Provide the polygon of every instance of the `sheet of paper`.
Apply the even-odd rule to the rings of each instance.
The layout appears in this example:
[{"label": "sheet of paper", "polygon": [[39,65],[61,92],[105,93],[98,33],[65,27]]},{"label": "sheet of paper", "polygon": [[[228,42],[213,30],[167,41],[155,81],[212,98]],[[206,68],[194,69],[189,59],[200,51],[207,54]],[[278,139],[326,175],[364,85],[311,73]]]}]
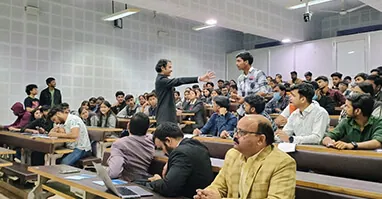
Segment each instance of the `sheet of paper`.
[{"label": "sheet of paper", "polygon": [[[117,179],[113,179],[115,180],[112,180],[112,183],[115,185],[121,185],[128,184],[128,182],[121,180]],[[103,181],[94,181],[92,182],[98,185],[103,186],[105,185]]]},{"label": "sheet of paper", "polygon": [[81,174],[82,175],[77,175],[69,176],[65,177],[65,179],[72,180],[81,180],[95,177],[95,175]]},{"label": "sheet of paper", "polygon": [[192,134],[184,134],[184,138],[191,138],[195,136]]},{"label": "sheet of paper", "polygon": [[278,146],[278,148],[284,152],[288,153],[291,152],[295,152],[296,146],[296,144],[290,143],[279,143]]}]

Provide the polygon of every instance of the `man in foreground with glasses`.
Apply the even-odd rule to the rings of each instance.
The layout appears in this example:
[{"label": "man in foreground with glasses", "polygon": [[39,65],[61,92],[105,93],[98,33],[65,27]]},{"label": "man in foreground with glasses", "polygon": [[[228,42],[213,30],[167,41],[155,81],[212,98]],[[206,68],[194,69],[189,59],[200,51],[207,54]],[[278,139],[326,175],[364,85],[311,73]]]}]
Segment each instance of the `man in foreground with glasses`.
[{"label": "man in foreground with glasses", "polygon": [[197,190],[197,195],[194,196],[194,199],[240,198],[249,198],[253,199],[268,198],[280,198],[289,199],[294,198],[296,181],[296,162],[288,155],[272,145],[274,141],[274,133],[272,129],[270,121],[263,116],[259,115],[247,115],[239,121],[234,137],[234,149],[229,150],[226,155],[223,167],[215,179],[210,186],[203,190]]}]

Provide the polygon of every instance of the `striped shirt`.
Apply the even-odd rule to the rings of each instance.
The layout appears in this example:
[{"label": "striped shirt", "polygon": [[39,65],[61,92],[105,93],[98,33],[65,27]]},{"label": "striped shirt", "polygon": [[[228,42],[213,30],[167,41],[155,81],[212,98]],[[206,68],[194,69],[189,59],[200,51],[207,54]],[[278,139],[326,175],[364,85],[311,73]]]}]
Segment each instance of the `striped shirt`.
[{"label": "striped shirt", "polygon": [[154,156],[155,150],[152,134],[147,134],[143,136],[130,135],[119,139],[113,143],[111,150],[111,154],[108,160],[108,175],[112,178],[122,178],[126,180],[146,179],[152,176],[148,173],[148,169]]}]

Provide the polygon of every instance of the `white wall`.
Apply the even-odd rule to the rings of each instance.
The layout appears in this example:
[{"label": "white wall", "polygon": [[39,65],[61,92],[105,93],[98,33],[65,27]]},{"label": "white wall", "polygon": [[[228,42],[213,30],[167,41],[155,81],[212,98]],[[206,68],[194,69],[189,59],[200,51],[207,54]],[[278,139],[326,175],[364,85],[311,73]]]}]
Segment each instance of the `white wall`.
[{"label": "white wall", "polygon": [[[284,80],[290,80],[290,71],[297,70],[299,78],[304,78],[303,74],[308,71],[312,72],[314,77],[321,75],[325,75],[329,77],[331,73],[338,71],[344,74],[353,76],[360,72],[364,72],[368,73],[372,69],[382,65],[382,31],[366,33],[348,36],[338,37],[306,42],[256,50],[249,50],[255,58],[253,66],[261,69],[269,75],[274,76],[278,73],[282,75]],[[227,54],[227,79],[236,79],[240,73],[237,69],[233,58],[239,51]]]},{"label": "white wall", "polygon": [[[0,121],[5,124],[15,120],[9,108],[16,101],[23,101],[26,96],[24,91],[27,84],[34,83],[38,85],[40,90],[46,88],[45,79],[50,76],[56,77],[58,87],[62,92],[64,102],[68,102],[72,108],[78,108],[81,101],[93,96],[103,96],[110,101],[115,102],[114,94],[118,89],[136,95],[153,89],[156,75],[154,67],[159,58],[168,58],[173,61],[174,69],[173,76],[184,76],[199,75],[209,70],[215,70],[218,79],[225,77],[226,53],[238,49],[242,49],[242,33],[219,28],[198,32],[191,31],[194,22],[158,14],[154,20],[152,12],[145,11],[124,19],[124,29],[115,29],[110,22],[103,22],[100,18],[111,12],[111,1],[77,0],[6,0],[0,2]],[[25,15],[24,8],[27,4],[39,7],[41,11],[40,16]],[[157,30],[164,30],[169,32],[169,37],[157,37]]]}]

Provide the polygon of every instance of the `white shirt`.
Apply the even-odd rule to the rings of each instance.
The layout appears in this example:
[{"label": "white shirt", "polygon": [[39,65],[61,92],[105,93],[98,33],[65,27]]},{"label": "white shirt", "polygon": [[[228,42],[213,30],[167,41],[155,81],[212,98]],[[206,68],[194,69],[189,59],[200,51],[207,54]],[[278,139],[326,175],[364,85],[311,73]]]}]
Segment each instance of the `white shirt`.
[{"label": "white shirt", "polygon": [[75,115],[69,114],[68,115],[68,116],[63,127],[64,128],[66,133],[70,133],[71,129],[74,128],[79,128],[80,130],[79,135],[74,143],[66,143],[66,146],[70,149],[74,149],[76,148],[82,150],[89,151],[91,150],[91,146],[89,137],[88,133],[87,128],[81,118]]},{"label": "white shirt", "polygon": [[[282,112],[280,115],[286,118],[289,118],[290,114],[291,116],[290,109],[290,105],[288,105]],[[313,104],[320,106],[318,102],[314,100],[313,101],[312,100]]]},{"label": "white shirt", "polygon": [[325,109],[318,105],[312,103],[301,113],[299,109],[295,110],[289,117],[286,125],[284,126],[283,131],[287,133],[289,136],[293,136],[294,140],[293,143],[300,144],[319,144],[328,128],[329,127],[330,119],[329,115]]}]

